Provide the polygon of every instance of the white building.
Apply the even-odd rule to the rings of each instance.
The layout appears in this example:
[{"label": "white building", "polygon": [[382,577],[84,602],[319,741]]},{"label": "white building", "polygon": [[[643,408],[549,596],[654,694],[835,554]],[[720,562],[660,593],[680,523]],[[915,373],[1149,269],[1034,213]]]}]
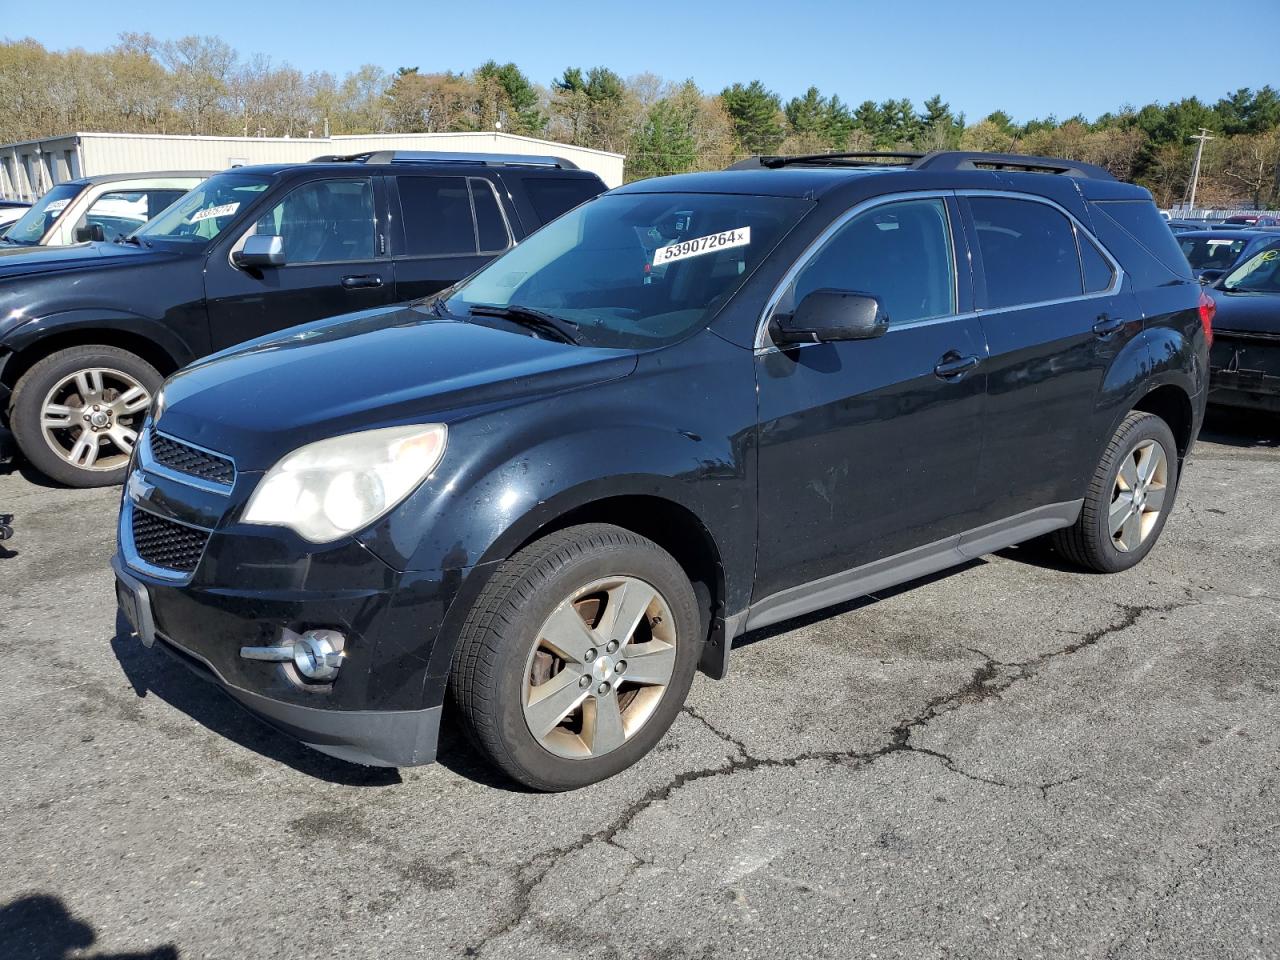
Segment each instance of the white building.
[{"label": "white building", "polygon": [[499,132],[463,132],[432,134],[382,134],[303,138],[268,138],[97,133],[80,133],[0,146],[0,199],[36,199],[56,183],[97,174],[184,170],[214,170],[260,163],[305,162],[323,155],[349,155],[381,150],[414,150],[559,156],[599,175],[610,189],[623,183],[624,155]]}]

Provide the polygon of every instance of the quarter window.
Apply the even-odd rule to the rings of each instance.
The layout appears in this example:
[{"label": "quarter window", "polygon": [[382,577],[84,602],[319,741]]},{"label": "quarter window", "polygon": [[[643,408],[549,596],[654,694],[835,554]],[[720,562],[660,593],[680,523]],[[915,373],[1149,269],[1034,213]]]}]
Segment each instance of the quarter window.
[{"label": "quarter window", "polygon": [[1043,203],[996,197],[974,197],[970,200],[985,276],[988,308],[998,308],[1080,296],[1083,292],[1082,271],[1073,226],[1064,215]]},{"label": "quarter window", "polygon": [[1094,293],[1108,290],[1114,279],[1114,269],[1091,240],[1082,234],[1077,234],[1080,246],[1085,292]]},{"label": "quarter window", "polygon": [[941,198],[889,202],[856,216],[835,233],[801,270],[778,309],[790,312],[808,294],[824,288],[869,294],[878,298],[890,325],[944,316],[955,312],[955,270],[946,204]]},{"label": "quarter window", "polygon": [[376,228],[372,184],[366,179],[316,181],[298,187],[256,222],[254,231],[256,235],[279,236],[283,239],[285,258],[287,264],[370,260],[374,258]]}]

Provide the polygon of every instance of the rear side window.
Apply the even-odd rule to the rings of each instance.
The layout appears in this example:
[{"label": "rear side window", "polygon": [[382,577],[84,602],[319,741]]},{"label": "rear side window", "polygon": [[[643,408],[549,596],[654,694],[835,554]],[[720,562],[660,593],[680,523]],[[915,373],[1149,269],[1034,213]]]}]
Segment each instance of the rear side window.
[{"label": "rear side window", "polygon": [[525,178],[523,182],[529,200],[540,221],[545,224],[603,191],[603,186],[597,179],[577,178]]},{"label": "rear side window", "polygon": [[470,198],[466,177],[421,177],[401,176],[397,178],[402,210],[407,255],[415,256],[475,255],[477,250]]},{"label": "rear side window", "polygon": [[1092,208],[1108,217],[1162,264],[1179,277],[1190,279],[1191,275],[1189,265],[1174,235],[1168,228],[1152,201],[1094,201]]},{"label": "rear side window", "polygon": [[1081,263],[1073,226],[1063,214],[1043,203],[998,197],[971,197],[970,203],[986,281],[987,307],[993,309],[1080,296],[1083,291]]},{"label": "rear side window", "polygon": [[511,245],[510,234],[496,194],[488,180],[482,178],[411,176],[399,176],[397,180],[400,196],[406,242],[405,254],[409,256],[471,256],[501,252]]}]

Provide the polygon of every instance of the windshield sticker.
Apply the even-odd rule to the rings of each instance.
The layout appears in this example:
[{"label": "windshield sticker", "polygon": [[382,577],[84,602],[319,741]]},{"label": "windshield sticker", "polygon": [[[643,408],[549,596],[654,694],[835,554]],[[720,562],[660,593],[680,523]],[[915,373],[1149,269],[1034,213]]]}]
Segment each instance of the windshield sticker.
[{"label": "windshield sticker", "polygon": [[743,227],[685,241],[658,248],[654,253],[653,266],[655,267],[679,260],[725,249],[748,245],[750,241],[750,227]]},{"label": "windshield sticker", "polygon": [[62,210],[70,204],[70,199],[61,199],[50,202],[45,209],[46,212],[54,212]]},{"label": "windshield sticker", "polygon": [[192,215],[189,222],[194,223],[213,218],[217,218],[234,214],[240,206],[240,202],[232,202],[221,205],[208,208],[198,211]]}]

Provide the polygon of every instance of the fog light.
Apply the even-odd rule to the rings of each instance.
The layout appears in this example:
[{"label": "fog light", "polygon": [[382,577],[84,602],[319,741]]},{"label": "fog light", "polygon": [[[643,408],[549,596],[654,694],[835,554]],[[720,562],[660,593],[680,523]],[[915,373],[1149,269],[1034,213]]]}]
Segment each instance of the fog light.
[{"label": "fog light", "polygon": [[308,631],[295,641],[293,647],[293,662],[298,671],[307,679],[318,681],[330,681],[336,677],[342,664],[345,639],[338,631],[322,629]]}]

